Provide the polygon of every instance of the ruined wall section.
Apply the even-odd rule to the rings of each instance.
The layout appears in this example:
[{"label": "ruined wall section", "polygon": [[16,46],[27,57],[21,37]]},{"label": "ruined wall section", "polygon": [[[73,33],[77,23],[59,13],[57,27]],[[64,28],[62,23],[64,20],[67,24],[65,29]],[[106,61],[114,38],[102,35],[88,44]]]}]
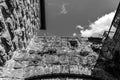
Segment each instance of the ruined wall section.
[{"label": "ruined wall section", "polygon": [[39,27],[39,0],[0,0],[0,60],[1,58],[0,63],[1,65],[7,60],[11,58],[12,54],[12,52],[16,50],[20,50],[24,48],[26,48],[26,47],[28,44],[30,40],[33,36],[34,35],[35,35]]}]

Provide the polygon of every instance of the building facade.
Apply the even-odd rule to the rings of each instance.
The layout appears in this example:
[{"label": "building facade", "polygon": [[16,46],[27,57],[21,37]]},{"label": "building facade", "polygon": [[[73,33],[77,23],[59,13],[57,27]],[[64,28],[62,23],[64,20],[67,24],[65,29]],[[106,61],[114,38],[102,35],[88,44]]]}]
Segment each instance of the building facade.
[{"label": "building facade", "polygon": [[109,30],[107,33],[106,37],[103,41],[102,50],[102,54],[105,59],[107,63],[106,64],[108,65],[105,66],[105,70],[109,73],[113,75],[113,76],[118,78],[118,80],[120,79],[120,2],[116,11],[116,13],[113,20]]},{"label": "building facade", "polygon": [[115,54],[115,51],[120,51],[120,46],[119,48],[120,44],[120,39],[119,41],[120,37],[120,4],[119,4],[115,15],[110,27],[109,31],[105,32],[105,37],[103,41],[103,45],[102,50],[104,55],[107,55],[108,52],[111,52],[112,53],[111,56]]}]

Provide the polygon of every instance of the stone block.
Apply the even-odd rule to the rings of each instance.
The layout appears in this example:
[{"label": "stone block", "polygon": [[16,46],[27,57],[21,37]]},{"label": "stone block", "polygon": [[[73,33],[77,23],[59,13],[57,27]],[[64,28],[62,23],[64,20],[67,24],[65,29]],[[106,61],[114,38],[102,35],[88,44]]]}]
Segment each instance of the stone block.
[{"label": "stone block", "polygon": [[69,57],[66,55],[60,55],[58,58],[59,62],[62,64],[66,63],[67,65],[69,62]]},{"label": "stone block", "polygon": [[60,70],[60,65],[53,65],[52,68],[52,73],[60,73],[61,69]]},{"label": "stone block", "polygon": [[45,68],[44,66],[44,74],[51,74],[52,72],[52,68],[50,66],[46,66]]},{"label": "stone block", "polygon": [[44,71],[44,67],[40,66],[36,66],[35,69],[35,75],[41,75],[45,74]]},{"label": "stone block", "polygon": [[25,76],[24,74],[25,78],[28,77],[35,76],[35,67],[34,66],[31,66],[27,67],[23,70],[25,70]]},{"label": "stone block", "polygon": [[18,60],[22,61],[27,60],[29,58],[29,54],[26,52],[24,53],[19,51],[15,51],[13,54],[12,59],[17,60],[15,61],[20,61]]},{"label": "stone block", "polygon": [[79,63],[79,58],[74,56],[70,56],[69,61],[70,65],[78,65]]},{"label": "stone block", "polygon": [[79,65],[70,65],[70,73],[74,74],[78,74],[79,72],[79,70],[77,69],[79,69],[78,66]]},{"label": "stone block", "polygon": [[17,78],[24,78],[25,77],[25,73],[24,69],[13,69],[15,70],[11,71],[12,76],[10,77]]},{"label": "stone block", "polygon": [[60,73],[69,73],[69,65],[60,65]]}]

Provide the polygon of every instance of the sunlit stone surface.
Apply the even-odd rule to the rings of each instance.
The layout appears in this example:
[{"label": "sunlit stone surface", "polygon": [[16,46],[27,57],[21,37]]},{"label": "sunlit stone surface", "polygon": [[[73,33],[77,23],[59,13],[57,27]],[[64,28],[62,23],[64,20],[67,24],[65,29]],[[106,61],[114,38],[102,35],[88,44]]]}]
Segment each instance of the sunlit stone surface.
[{"label": "sunlit stone surface", "polygon": [[[68,37],[61,38],[63,37],[59,37],[59,39],[55,37],[52,41],[51,39],[54,37],[50,36],[47,36],[43,37],[38,37],[41,39],[39,39],[40,41],[36,43],[37,42],[32,42],[36,40],[31,40],[30,44],[32,44],[34,44],[30,46],[30,45],[25,49],[23,50],[14,51],[13,55],[11,59],[7,61],[3,69],[2,76],[2,77],[11,78],[11,80],[13,80],[12,78],[23,80],[24,79],[32,76],[48,74],[59,73],[63,73],[78,74],[91,75],[92,72],[90,71],[93,69],[97,59],[99,55],[92,51],[90,47],[83,47],[82,44],[76,38],[72,37],[66,38]],[[76,47],[70,45],[69,40],[77,41],[78,46]],[[85,49],[83,50],[89,52],[89,54],[85,56],[80,55],[80,52],[83,51],[82,47],[83,48]],[[44,46],[42,50],[40,46],[40,51],[38,46],[38,50],[31,48],[37,45]],[[58,43],[62,45],[63,46],[57,46]],[[65,42],[66,44],[66,45],[64,44]],[[35,39],[37,38],[32,38]],[[48,41],[46,40],[49,39]],[[41,43],[43,44],[39,44],[40,43]],[[48,44],[50,45],[45,45]],[[29,51],[32,50],[34,51]],[[54,40],[56,41],[53,41]],[[62,41],[63,40],[65,41]],[[57,41],[57,44],[56,43]]]},{"label": "sunlit stone surface", "polygon": [[[31,49],[30,49],[31,47],[29,46],[28,45],[29,49],[25,51],[16,51],[13,56],[11,60],[9,60],[5,66],[6,66],[6,68],[10,69],[14,71],[14,70],[18,70],[18,72],[23,70],[23,72],[19,74],[22,74],[17,76],[17,72],[15,76],[17,77],[15,78],[24,78],[37,75],[49,74],[56,73],[69,73],[80,74],[91,75],[91,70],[95,64],[96,61],[98,57],[98,55],[94,52],[92,50],[86,49],[86,51],[89,50],[89,55],[85,56],[83,56],[79,55],[79,53],[77,49],[81,49],[82,50],[80,47],[81,45],[82,44],[78,43],[79,44],[78,48],[76,48],[73,50],[72,50],[70,45],[67,44],[63,46],[59,47],[57,45],[55,46],[52,45],[55,44],[55,40],[54,42],[50,42],[48,43],[52,46],[44,46],[47,42],[43,42],[45,44],[40,44],[41,45],[45,48],[39,51],[35,51],[37,50],[35,49],[32,54],[29,53]],[[31,46],[35,45],[35,46],[39,44],[38,42],[38,44],[33,42],[33,45]],[[67,40],[63,41],[67,43],[69,40],[70,39],[65,39]],[[59,50],[55,52],[52,51],[55,47],[55,50]],[[63,42],[59,42],[60,44],[64,44]],[[94,56],[92,57],[88,58],[90,57],[88,56]],[[42,39],[41,40],[41,42],[39,42],[42,43]],[[63,38],[60,39],[63,40]],[[39,37],[41,38],[42,38],[43,37]],[[47,36],[46,39],[47,41]],[[32,43],[31,41],[30,43]],[[93,63],[92,61],[93,59]],[[12,74],[11,76],[13,76]],[[24,53],[21,53],[22,52]]]}]

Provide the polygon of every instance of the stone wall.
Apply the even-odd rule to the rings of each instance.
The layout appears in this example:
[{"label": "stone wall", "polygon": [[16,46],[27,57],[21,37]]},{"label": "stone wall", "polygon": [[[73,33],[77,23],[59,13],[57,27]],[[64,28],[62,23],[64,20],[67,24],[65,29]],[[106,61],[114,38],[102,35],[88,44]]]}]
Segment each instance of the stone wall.
[{"label": "stone wall", "polygon": [[24,48],[26,48],[26,47],[28,44],[30,40],[33,36],[34,35],[36,34],[36,30],[38,30],[39,26],[39,0],[0,0],[0,59],[1,57],[0,64],[1,66],[4,65],[5,61],[10,59],[13,54],[12,52],[16,50],[20,50]]},{"label": "stone wall", "polygon": [[[41,75],[49,74],[64,73],[86,75],[90,76],[92,72],[91,72],[94,67],[95,63],[96,65],[96,60],[98,59],[98,55],[89,47],[89,43],[85,42],[86,43],[79,43],[78,41],[78,47],[73,48],[68,42],[70,40],[74,41],[73,40],[75,39],[69,39],[69,40],[65,38],[55,37],[39,37],[39,38],[34,36],[30,42],[30,43],[25,50],[15,51],[14,50],[14,54],[11,59],[7,61],[4,67],[4,68],[1,69],[1,74],[3,75],[0,75],[1,78],[0,79],[5,80],[23,80],[30,77]],[[86,52],[86,55],[81,53],[79,52]]]}]

